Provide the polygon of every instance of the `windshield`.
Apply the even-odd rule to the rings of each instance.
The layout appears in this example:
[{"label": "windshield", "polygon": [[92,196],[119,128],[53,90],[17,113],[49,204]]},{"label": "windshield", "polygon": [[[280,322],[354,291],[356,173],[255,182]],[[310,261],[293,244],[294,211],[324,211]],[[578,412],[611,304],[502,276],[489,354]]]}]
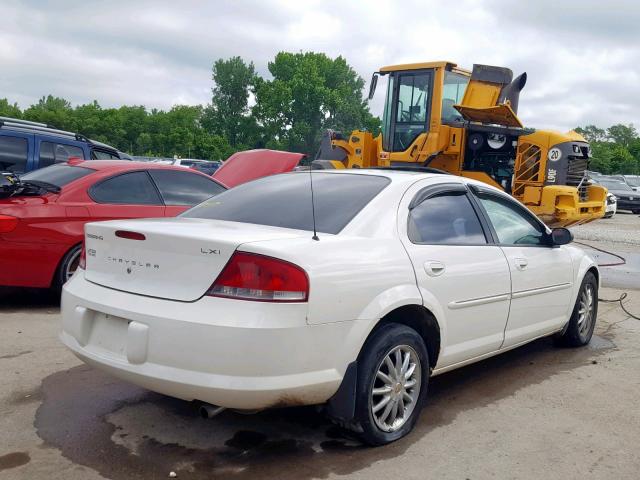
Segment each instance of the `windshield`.
[{"label": "windshield", "polygon": [[640,177],[638,176],[626,176],[625,178],[628,185],[629,185],[633,187],[640,187]]},{"label": "windshield", "polygon": [[95,172],[95,170],[85,167],[66,165],[68,164],[58,164],[33,171],[21,176],[19,180],[26,182],[28,181],[43,182],[54,185],[58,187],[62,187],[78,179]]},{"label": "windshield", "polygon": [[622,182],[608,181],[599,181],[600,184],[610,190],[632,191],[632,188],[627,185],[627,184]]},{"label": "windshield", "polygon": [[[182,214],[181,217],[223,220],[311,231],[313,227],[313,214],[311,206],[310,172],[301,172],[270,176],[242,184],[207,200]],[[316,224],[317,231],[336,235],[379,193],[387,186],[390,180],[380,176],[352,174],[338,174],[313,172],[313,188]]]}]

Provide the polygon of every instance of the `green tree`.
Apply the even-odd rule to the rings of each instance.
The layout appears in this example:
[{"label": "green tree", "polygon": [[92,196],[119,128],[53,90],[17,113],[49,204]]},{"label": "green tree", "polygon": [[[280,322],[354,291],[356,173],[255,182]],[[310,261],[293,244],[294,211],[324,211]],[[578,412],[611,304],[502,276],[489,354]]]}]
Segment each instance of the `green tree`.
[{"label": "green tree", "polygon": [[379,123],[371,116],[363,96],[364,82],[341,56],[333,59],[322,53],[309,52],[303,53],[279,52],[268,67],[274,79],[258,81],[255,88],[256,102],[253,112],[259,124],[263,127],[266,146],[305,153],[312,155],[317,150],[323,129],[330,128],[348,132],[356,128],[368,127],[374,129],[379,128]]},{"label": "green tree", "polygon": [[49,95],[40,99],[37,104],[31,106],[23,112],[23,118],[27,120],[36,121],[48,124],[54,126],[59,129],[68,130],[76,130],[76,124],[71,104],[66,99]]},{"label": "green tree", "polygon": [[17,103],[10,104],[7,98],[2,98],[0,101],[0,116],[16,118],[21,118],[22,113]]},{"label": "green tree", "polygon": [[592,158],[590,162],[590,169],[604,174],[609,174],[612,170],[612,159],[613,155],[612,150],[613,144],[609,142],[592,142],[591,144]]},{"label": "green tree", "polygon": [[626,125],[621,124],[617,124],[612,126],[607,129],[607,135],[609,139],[616,143],[625,147],[629,147],[632,141],[638,137],[637,132],[635,128],[632,124]]},{"label": "green tree", "polygon": [[250,93],[258,79],[252,62],[247,63],[240,57],[236,56],[226,60],[220,59],[215,62],[212,69],[212,77],[215,84],[212,90],[212,103],[206,110],[202,123],[209,132],[224,136],[232,147],[250,144],[257,131],[255,120],[250,114],[249,105]]},{"label": "green tree", "polygon": [[584,136],[587,141],[591,143],[594,142],[600,142],[605,141],[608,139],[606,130],[597,127],[593,125],[588,125],[584,127],[579,127],[575,128],[576,132]]}]

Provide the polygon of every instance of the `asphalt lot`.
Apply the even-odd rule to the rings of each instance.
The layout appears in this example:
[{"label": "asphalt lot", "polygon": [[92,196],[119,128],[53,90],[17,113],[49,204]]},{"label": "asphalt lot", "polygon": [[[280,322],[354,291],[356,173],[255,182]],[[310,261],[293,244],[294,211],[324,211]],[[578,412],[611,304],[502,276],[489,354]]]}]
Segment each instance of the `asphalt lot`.
[{"label": "asphalt lot", "polygon": [[[596,335],[588,348],[559,350],[546,338],[514,351],[432,379],[430,400],[413,434],[389,446],[373,449],[364,447],[327,422],[314,408],[296,408],[270,411],[250,416],[227,412],[212,420],[201,420],[192,404],[149,392],[84,366],[57,341],[59,310],[56,299],[42,292],[1,290],[0,301],[0,478],[5,479],[161,479],[176,471],[179,478],[290,479],[338,478],[471,479],[498,478],[638,478],[640,467],[640,418],[637,401],[640,389],[640,321],[628,318],[616,304],[601,303]],[[576,240],[615,252],[627,258],[627,265],[603,268],[604,287],[600,297],[616,299],[623,290],[629,292],[627,308],[640,313],[640,217],[621,214],[575,229]],[[599,260],[605,264],[616,259],[599,252]]]}]

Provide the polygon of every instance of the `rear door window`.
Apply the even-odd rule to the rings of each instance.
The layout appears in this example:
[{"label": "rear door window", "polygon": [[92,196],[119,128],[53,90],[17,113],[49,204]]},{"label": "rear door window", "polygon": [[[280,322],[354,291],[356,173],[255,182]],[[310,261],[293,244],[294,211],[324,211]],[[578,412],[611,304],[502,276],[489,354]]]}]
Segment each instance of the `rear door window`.
[{"label": "rear door window", "polygon": [[1,135],[0,138],[0,171],[16,173],[23,173],[26,169],[28,154],[28,143],[26,138]]},{"label": "rear door window", "polygon": [[70,157],[75,157],[84,158],[84,152],[80,147],[64,144],[42,141],[40,144],[39,167],[44,167],[52,165],[55,163],[62,163],[67,162]]},{"label": "rear door window", "polygon": [[470,202],[465,193],[451,192],[429,198],[412,209],[409,214],[408,231],[408,237],[413,243],[422,244],[477,245],[487,243],[481,224]]},{"label": "rear door window", "polygon": [[92,159],[103,160],[116,160],[120,159],[119,157],[116,153],[99,150],[94,149],[93,151],[92,149]]},{"label": "rear door window", "polygon": [[157,190],[146,171],[138,171],[118,175],[103,181],[93,186],[89,191],[90,196],[95,202],[105,204],[155,205],[162,205],[162,201],[159,196]]},{"label": "rear door window", "polygon": [[[239,185],[212,198],[182,214],[182,217],[214,219],[273,226],[311,231],[313,227],[313,218],[309,172],[302,172],[270,176]],[[377,195],[391,182],[387,177],[369,175],[324,173],[316,172],[313,176],[313,183],[316,225],[319,232],[337,234]]]},{"label": "rear door window", "polygon": [[185,171],[163,170],[149,170],[149,173],[156,184],[166,205],[181,206],[190,206],[198,204],[207,199],[226,190],[218,183],[202,175]]}]

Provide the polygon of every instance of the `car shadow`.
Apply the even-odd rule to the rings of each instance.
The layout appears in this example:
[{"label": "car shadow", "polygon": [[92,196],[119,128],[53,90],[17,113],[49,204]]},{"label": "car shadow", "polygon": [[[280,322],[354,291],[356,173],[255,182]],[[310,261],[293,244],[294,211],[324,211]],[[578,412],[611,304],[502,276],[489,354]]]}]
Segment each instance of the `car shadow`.
[{"label": "car shadow", "polygon": [[31,310],[59,308],[60,304],[60,294],[53,290],[43,289],[8,287],[0,287],[0,313],[7,313],[16,312],[27,309]]},{"label": "car shadow", "polygon": [[35,424],[38,434],[47,446],[58,448],[70,461],[92,468],[107,478],[164,478],[172,471],[191,479],[214,478],[254,479],[259,478],[297,479],[326,478],[332,475],[346,475],[363,469],[378,461],[400,456],[413,444],[431,436],[438,442],[436,428],[453,423],[461,412],[480,408],[513,395],[521,389],[544,381],[560,373],[597,362],[597,358],[615,346],[609,339],[595,336],[592,346],[580,349],[561,349],[554,347],[550,339],[541,339],[511,352],[432,378],[428,404],[413,432],[404,439],[380,448],[370,448],[363,445],[351,434],[333,425],[313,406],[264,411],[251,416],[227,411],[211,420],[200,419],[194,404],[160,395],[118,380],[88,366],[80,366],[44,378],[40,392],[42,400],[36,414]]}]

